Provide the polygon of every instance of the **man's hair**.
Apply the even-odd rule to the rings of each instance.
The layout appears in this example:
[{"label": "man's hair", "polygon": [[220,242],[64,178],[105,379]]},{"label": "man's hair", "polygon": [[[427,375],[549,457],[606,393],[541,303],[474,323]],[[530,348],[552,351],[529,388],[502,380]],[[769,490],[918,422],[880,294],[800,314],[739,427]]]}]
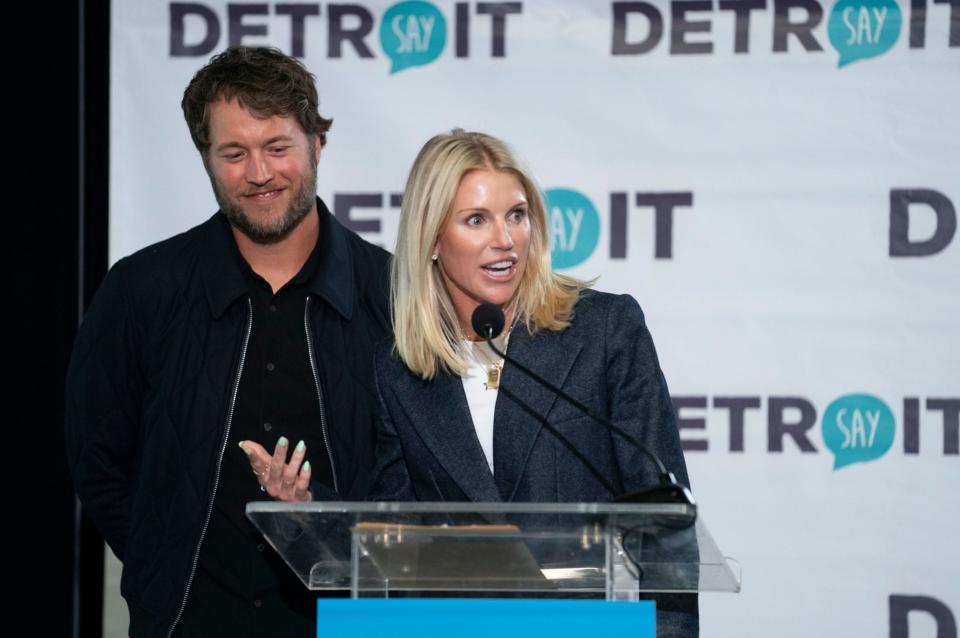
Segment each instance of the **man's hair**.
[{"label": "man's hair", "polygon": [[444,284],[439,263],[432,260],[434,245],[451,212],[452,203],[461,181],[468,172],[483,169],[509,173],[519,181],[527,197],[531,232],[526,268],[515,295],[515,319],[524,323],[531,334],[541,330],[562,330],[568,326],[581,290],[592,284],[552,272],[545,207],[539,189],[501,140],[485,134],[455,129],[449,133],[435,136],[423,146],[412,167],[403,196],[397,241],[391,275],[391,306],[397,352],[409,369],[423,379],[431,379],[440,369],[463,375],[469,367],[457,347],[464,337],[451,299]]},{"label": "man's hair", "polygon": [[202,155],[210,147],[209,130],[209,113],[211,104],[220,100],[237,100],[240,106],[261,117],[294,117],[307,135],[317,136],[322,147],[326,142],[326,134],[332,123],[332,119],[326,119],[319,115],[319,101],[314,77],[301,62],[273,48],[232,47],[212,58],[209,63],[198,71],[185,90],[181,106],[194,143]]}]

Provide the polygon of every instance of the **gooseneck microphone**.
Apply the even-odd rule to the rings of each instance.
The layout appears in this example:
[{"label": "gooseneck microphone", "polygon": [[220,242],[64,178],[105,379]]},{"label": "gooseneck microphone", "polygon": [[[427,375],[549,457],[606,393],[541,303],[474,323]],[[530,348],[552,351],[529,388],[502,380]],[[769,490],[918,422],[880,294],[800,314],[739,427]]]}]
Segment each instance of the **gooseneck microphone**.
[{"label": "gooseneck microphone", "polygon": [[[696,508],[696,502],[689,489],[678,482],[674,474],[667,469],[657,455],[633,435],[601,416],[596,414],[585,405],[525,366],[508,356],[497,348],[493,341],[502,331],[505,325],[504,313],[499,306],[491,303],[482,303],[474,311],[471,318],[471,324],[475,332],[484,339],[495,353],[532,379],[604,427],[610,432],[621,437],[647,457],[657,467],[659,474],[659,484],[613,498],[615,502],[682,503]],[[597,473],[590,463],[585,463],[592,473]],[[567,447],[571,447],[569,441],[561,440]],[[605,486],[610,486],[606,480],[600,479]],[[541,421],[546,425],[546,420],[544,416]],[[552,427],[548,430],[557,435]]]},{"label": "gooseneck microphone", "polygon": [[474,331],[481,337],[487,340],[495,338],[500,334],[505,326],[505,315],[499,306],[491,303],[481,303],[474,311],[471,318],[471,324]]}]

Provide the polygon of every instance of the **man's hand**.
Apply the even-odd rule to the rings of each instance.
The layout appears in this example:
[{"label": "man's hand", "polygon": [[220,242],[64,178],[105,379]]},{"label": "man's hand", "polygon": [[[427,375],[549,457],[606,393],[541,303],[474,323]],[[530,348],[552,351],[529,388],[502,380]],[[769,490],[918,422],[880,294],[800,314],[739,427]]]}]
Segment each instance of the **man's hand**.
[{"label": "man's hand", "polygon": [[309,461],[303,462],[306,450],[305,444],[301,440],[292,453],[289,464],[286,460],[289,440],[281,436],[276,445],[272,456],[268,454],[264,447],[255,442],[246,440],[239,442],[239,446],[247,455],[252,469],[263,490],[275,499],[287,502],[305,502],[313,500],[309,487],[311,469]]}]

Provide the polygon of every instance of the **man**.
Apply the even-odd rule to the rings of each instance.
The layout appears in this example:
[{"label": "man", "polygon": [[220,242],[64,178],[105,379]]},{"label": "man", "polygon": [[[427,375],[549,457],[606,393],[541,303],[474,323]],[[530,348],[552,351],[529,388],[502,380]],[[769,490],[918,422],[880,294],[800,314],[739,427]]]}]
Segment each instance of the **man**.
[{"label": "man", "polygon": [[202,225],[119,261],[108,274],[80,327],[67,379],[67,448],[76,487],[83,506],[123,564],[121,590],[129,605],[131,636],[313,636],[315,608],[310,594],[244,517],[244,505],[251,500],[359,499],[365,495],[373,456],[370,406],[375,405],[371,366],[373,342],[389,333],[387,254],[340,226],[315,194],[317,165],[331,121],[320,117],[314,79],[299,62],[272,49],[233,48],[216,57],[193,78],[182,99],[184,115],[221,209]]}]

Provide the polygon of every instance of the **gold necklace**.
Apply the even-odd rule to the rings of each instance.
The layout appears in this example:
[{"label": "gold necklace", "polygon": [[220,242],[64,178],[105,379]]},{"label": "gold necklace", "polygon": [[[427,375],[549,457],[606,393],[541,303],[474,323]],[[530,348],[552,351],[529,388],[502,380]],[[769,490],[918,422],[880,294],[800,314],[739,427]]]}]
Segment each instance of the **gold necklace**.
[{"label": "gold necklace", "polygon": [[[472,355],[475,361],[483,366],[486,372],[486,380],[484,384],[486,390],[498,389],[501,381],[504,363],[504,359],[500,358],[496,361],[492,363],[487,363],[481,360],[482,356],[477,351],[478,348],[482,348],[481,344],[486,344],[486,340],[482,339],[475,341],[471,338],[466,341],[471,344]],[[503,343],[500,348],[506,348],[507,340],[512,329],[512,324],[502,336]]]},{"label": "gold necklace", "polygon": [[501,358],[500,360],[490,365],[486,366],[486,372],[487,378],[485,384],[485,388],[489,390],[499,388],[504,361]]}]

